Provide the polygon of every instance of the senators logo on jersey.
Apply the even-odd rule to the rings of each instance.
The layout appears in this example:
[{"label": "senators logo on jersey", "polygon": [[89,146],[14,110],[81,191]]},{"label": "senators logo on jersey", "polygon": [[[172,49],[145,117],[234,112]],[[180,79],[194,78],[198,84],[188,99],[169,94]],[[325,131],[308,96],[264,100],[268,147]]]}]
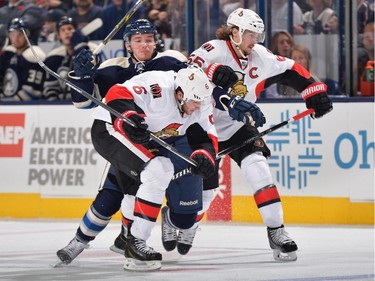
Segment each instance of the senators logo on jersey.
[{"label": "senators logo on jersey", "polygon": [[151,86],[150,84],[150,88],[153,98],[156,99],[154,98],[159,98],[163,95],[161,93],[161,89],[159,85],[157,84],[152,84]]},{"label": "senators logo on jersey", "polygon": [[166,138],[178,136],[179,134],[178,130],[181,125],[183,124],[173,123],[172,123],[160,131],[159,131],[153,134],[156,136],[162,138]]},{"label": "senators logo on jersey", "polygon": [[208,52],[209,52],[215,49],[215,48],[212,44],[208,43],[207,43],[203,45],[202,46],[201,48],[207,51]]},{"label": "senators logo on jersey", "polygon": [[245,97],[246,96],[248,92],[247,87],[244,83],[244,76],[242,73],[238,72],[236,72],[237,77],[238,75],[238,80],[232,87],[230,93],[230,95],[237,95],[243,97]]}]

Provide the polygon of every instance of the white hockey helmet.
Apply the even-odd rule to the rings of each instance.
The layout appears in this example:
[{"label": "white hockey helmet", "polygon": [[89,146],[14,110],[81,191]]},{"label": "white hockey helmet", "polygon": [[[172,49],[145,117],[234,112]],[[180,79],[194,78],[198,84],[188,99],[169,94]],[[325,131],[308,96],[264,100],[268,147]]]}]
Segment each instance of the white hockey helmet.
[{"label": "white hockey helmet", "polygon": [[263,20],[260,17],[257,13],[249,9],[248,9],[239,8],[235,10],[228,16],[227,20],[227,24],[229,27],[236,26],[239,28],[240,35],[242,36],[246,29],[257,34],[259,34],[259,37],[257,41],[261,43],[264,42],[265,37],[264,26]]},{"label": "white hockey helmet", "polygon": [[193,66],[189,66],[188,68],[180,69],[177,74],[175,81],[175,89],[180,87],[184,94],[183,103],[185,103],[189,100],[202,101],[210,97],[213,91],[213,87],[207,76],[204,71],[200,68]]}]

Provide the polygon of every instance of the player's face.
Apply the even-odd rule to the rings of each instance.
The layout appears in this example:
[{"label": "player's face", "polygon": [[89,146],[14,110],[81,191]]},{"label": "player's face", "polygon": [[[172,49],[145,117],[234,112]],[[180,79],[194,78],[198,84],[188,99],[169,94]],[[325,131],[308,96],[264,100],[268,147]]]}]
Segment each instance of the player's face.
[{"label": "player's face", "polygon": [[70,40],[75,30],[74,26],[70,24],[65,24],[60,27],[58,35],[60,39],[61,40],[63,45],[68,46],[66,45],[70,45]]},{"label": "player's face", "polygon": [[252,49],[257,42],[259,41],[259,37],[260,35],[254,32],[248,31],[250,30],[245,30],[245,31],[242,35],[242,41],[240,47],[245,56],[249,55],[250,54]]},{"label": "player's face", "polygon": [[151,60],[156,47],[156,43],[155,40],[154,35],[150,33],[145,33],[147,34],[138,34],[131,36],[130,43],[127,47],[132,51],[136,58],[137,58],[141,61],[146,61]]},{"label": "player's face", "polygon": [[199,101],[189,100],[183,105],[182,104],[182,109],[185,114],[190,115],[194,112],[200,109],[202,102],[203,101]]},{"label": "player's face", "polygon": [[17,49],[21,49],[25,47],[27,45],[27,41],[22,31],[20,30],[14,30],[9,32],[9,36],[11,44]]}]

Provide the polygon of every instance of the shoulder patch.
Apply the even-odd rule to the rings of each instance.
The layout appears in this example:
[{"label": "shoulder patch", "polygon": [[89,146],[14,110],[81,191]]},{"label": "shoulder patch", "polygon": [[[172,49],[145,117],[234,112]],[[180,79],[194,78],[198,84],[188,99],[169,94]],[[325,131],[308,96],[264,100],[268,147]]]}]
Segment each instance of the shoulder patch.
[{"label": "shoulder patch", "polygon": [[127,57],[119,57],[117,58],[112,58],[107,60],[100,64],[99,69],[101,69],[112,66],[117,66],[121,67],[126,68],[129,66],[129,62]]},{"label": "shoulder patch", "polygon": [[167,50],[162,52],[161,52],[157,54],[156,58],[167,56],[173,57],[177,59],[182,62],[187,62],[187,59],[185,55],[178,51],[174,50]]},{"label": "shoulder patch", "polygon": [[16,51],[15,47],[11,45],[8,45],[8,47],[7,45],[5,49],[4,47],[4,53],[6,51],[15,53]]},{"label": "shoulder patch", "polygon": [[[37,63],[37,60],[30,48],[29,48],[25,50],[22,55],[28,62]],[[33,48],[35,52],[39,59],[40,59],[43,61],[45,60],[46,56],[46,55],[42,49],[38,46],[33,46]]]},{"label": "shoulder patch", "polygon": [[53,56],[66,56],[67,54],[65,46],[60,46],[58,47],[53,49],[48,53],[48,57]]}]

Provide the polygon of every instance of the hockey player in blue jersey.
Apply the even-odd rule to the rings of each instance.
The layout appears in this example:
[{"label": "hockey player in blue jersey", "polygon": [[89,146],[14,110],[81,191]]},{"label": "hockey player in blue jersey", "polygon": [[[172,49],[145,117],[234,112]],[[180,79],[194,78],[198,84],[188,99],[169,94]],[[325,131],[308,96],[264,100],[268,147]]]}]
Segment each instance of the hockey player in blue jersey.
[{"label": "hockey player in blue jersey", "polygon": [[[92,54],[84,49],[74,62],[74,70],[69,75],[69,80],[87,92],[91,93],[99,99],[103,98],[111,86],[125,81],[140,73],[152,70],[178,70],[186,67],[186,57],[176,51],[157,52],[158,35],[154,26],[148,20],[138,20],[126,26],[124,34],[125,46],[131,57],[112,58],[102,63],[97,69],[92,63]],[[127,215],[122,217],[122,225],[120,233],[111,249],[119,253],[124,254],[125,238],[127,231],[127,225],[132,222],[133,214],[130,206],[134,206],[134,196],[128,195],[123,196],[123,189],[135,191],[138,187],[138,182],[122,173],[118,173],[111,165],[104,183],[93,202],[86,212],[74,237],[67,246],[57,252],[57,256],[63,263],[68,264],[80,254],[88,245],[107,225],[115,213],[120,209],[123,197],[128,211]],[[72,89],[71,93],[73,104],[78,108],[91,108],[97,105]],[[127,187],[120,187],[119,182],[127,182]]]},{"label": "hockey player in blue jersey", "polygon": [[[25,29],[26,34],[30,35],[27,23],[25,22],[23,18],[14,18],[11,22],[8,29],[9,33],[10,45],[5,48],[0,58],[0,101],[24,101],[37,100],[42,98],[43,82],[45,73],[41,68],[28,45],[27,41],[21,29]],[[45,59],[45,54],[39,46],[33,46],[33,48],[41,60]]]},{"label": "hockey player in blue jersey", "polygon": [[[62,45],[52,50],[47,56],[45,63],[49,68],[64,78],[68,78],[68,72],[73,69],[73,59],[75,55],[77,55],[82,48],[87,48],[92,51],[97,47],[97,45],[88,41],[87,37],[83,35],[81,31],[77,29],[77,23],[71,18],[63,15],[57,23],[57,35]],[[65,100],[71,98],[70,92],[70,88],[53,76],[47,73],[44,83],[43,95],[45,99],[52,100]]]}]

